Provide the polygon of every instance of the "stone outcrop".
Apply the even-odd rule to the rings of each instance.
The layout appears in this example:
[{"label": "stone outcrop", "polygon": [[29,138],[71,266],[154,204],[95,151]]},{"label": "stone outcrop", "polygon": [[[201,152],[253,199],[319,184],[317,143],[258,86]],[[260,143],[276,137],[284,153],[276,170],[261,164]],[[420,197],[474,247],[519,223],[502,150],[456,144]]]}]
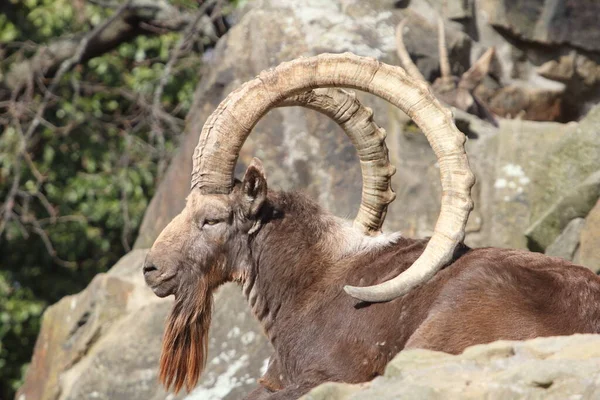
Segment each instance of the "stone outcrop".
[{"label": "stone outcrop", "polygon": [[[502,75],[504,82],[509,84],[512,79],[522,80],[519,88],[531,81],[539,88],[543,88],[550,84],[541,77],[563,83],[560,98],[560,112],[557,117],[561,121],[576,120],[586,114],[592,104],[597,104],[600,99],[600,48],[599,41],[600,33],[594,20],[600,9],[600,3],[594,0],[571,1],[565,0],[477,0],[476,5],[476,16],[470,20],[477,24],[481,43],[485,45],[497,45],[498,55],[504,68]],[[507,46],[504,39],[509,38],[514,45]],[[486,28],[489,24],[493,29]]]},{"label": "stone outcrop", "polygon": [[[239,21],[206,58],[206,72],[198,86],[181,147],[146,213],[134,251],[122,259],[108,274],[99,275],[83,293],[65,298],[47,310],[31,367],[18,400],[115,399],[179,399],[187,396],[166,394],[156,380],[163,324],[172,302],[156,298],[142,281],[141,264],[146,251],[166,224],[182,210],[189,188],[192,153],[204,121],[227,94],[265,69],[294,58],[326,52],[351,52],[399,65],[395,50],[394,29],[403,16],[414,16],[414,36],[407,32],[408,50],[418,53],[420,35],[434,49],[433,20],[417,20],[416,15],[435,15],[430,2],[413,0],[408,9],[393,9],[390,1],[326,0],[252,0],[239,15]],[[457,123],[468,136],[467,150],[477,179],[473,194],[476,206],[467,225],[467,244],[475,246],[527,247],[526,229],[574,187],[598,169],[598,107],[583,122],[566,124],[501,119],[498,128],[456,110]],[[242,149],[236,172],[239,176],[254,155],[263,160],[271,188],[303,190],[336,215],[353,217],[360,203],[361,179],[359,164],[353,146],[336,125],[312,111],[291,108],[274,110],[261,121]],[[360,93],[361,100],[375,111],[375,119],[387,130],[391,162],[398,168],[392,182],[398,198],[389,208],[384,230],[401,230],[405,236],[421,237],[431,235],[439,210],[440,187],[438,165],[426,140],[405,115],[382,100]],[[272,351],[235,285],[228,285],[219,290],[215,302],[207,368],[196,390],[187,397],[194,400],[237,399],[252,389]],[[438,389],[427,389],[426,384],[444,376],[480,391],[482,385],[466,384],[469,370],[487,382],[498,382],[499,387],[519,377],[518,360],[530,361],[532,369],[544,371],[542,357],[521,358],[525,348],[537,348],[550,359],[561,356],[562,348],[575,348],[576,343],[568,338],[519,344],[491,344],[466,353],[489,352],[489,356],[464,361],[465,367],[461,370],[461,357],[414,351],[398,357],[401,364],[412,357],[412,367],[402,367],[405,372],[384,378],[376,382],[398,380],[414,390],[413,397],[433,393]],[[580,259],[597,256],[592,247],[597,241],[598,213],[596,206],[581,229]],[[551,386],[526,390],[558,390],[587,369],[592,377],[591,358],[582,355],[573,373],[557,367]],[[455,22],[448,25],[450,43],[460,60],[462,51],[480,52],[482,45],[470,42],[466,34],[454,32],[461,25]],[[482,27],[482,41],[486,46],[497,41],[501,55],[513,45],[489,31]],[[457,19],[470,19],[476,2],[462,2],[469,7],[452,10]],[[544,238],[546,246],[554,242],[572,218]],[[431,58],[420,65],[434,74],[437,52],[426,51]],[[323,390],[354,393],[356,388],[329,384]],[[583,336],[573,340],[599,348],[597,338]],[[469,63],[457,62],[457,73]],[[450,367],[435,369],[438,362]],[[366,390],[376,390],[375,383]]]},{"label": "stone outcrop", "polygon": [[320,386],[304,396],[301,400],[348,400],[371,399],[385,400],[400,399],[444,400],[482,399],[499,400],[537,399],[541,400],[590,399],[600,398],[600,335],[575,335],[570,337],[539,338],[523,342],[501,341],[489,344],[470,347],[463,354],[453,355],[425,350],[410,350],[399,354],[388,364],[384,376],[377,378],[370,383],[359,385],[328,383]]},{"label": "stone outcrop", "polygon": [[599,200],[587,216],[580,235],[580,242],[579,253],[575,261],[591,269],[596,273],[600,273],[600,202]]},{"label": "stone outcrop", "polygon": [[118,262],[108,273],[96,276],[87,289],[76,295],[66,297],[45,311],[41,331],[36,344],[32,363],[27,373],[25,383],[17,395],[17,399],[58,400],[93,398],[111,400],[123,400],[135,398],[154,400],[164,399],[167,395],[157,383],[156,361],[159,355],[164,321],[171,305],[170,301],[160,300],[144,284],[140,269],[146,254],[146,250],[134,250]]},{"label": "stone outcrop", "polygon": [[549,1],[545,0],[523,0],[519,1],[503,0],[480,0],[479,5],[488,15],[490,25],[506,30],[520,39],[547,45],[561,45],[566,44],[589,51],[600,51],[600,32],[595,27],[597,23],[596,17],[600,12],[600,3],[594,0],[582,0],[573,2],[564,0]]},{"label": "stone outcrop", "polygon": [[574,218],[556,238],[553,243],[546,248],[545,254],[550,256],[561,257],[566,259],[573,260],[579,248],[580,238],[582,230],[586,223],[585,218]]},{"label": "stone outcrop", "polygon": [[584,217],[593,208],[600,193],[600,129],[600,106],[595,106],[579,124],[573,126],[573,131],[556,142],[548,145],[548,150],[539,156],[538,166],[532,174],[532,179],[538,184],[539,190],[534,193],[531,199],[531,225],[527,230],[527,236],[531,247],[537,250],[543,250],[548,246],[573,218]]},{"label": "stone outcrop", "polygon": [[546,248],[557,236],[573,219],[585,217],[593,207],[600,195],[600,170],[590,176],[558,199],[547,211],[528,228],[526,235],[529,241],[529,247],[535,250],[541,250]]}]

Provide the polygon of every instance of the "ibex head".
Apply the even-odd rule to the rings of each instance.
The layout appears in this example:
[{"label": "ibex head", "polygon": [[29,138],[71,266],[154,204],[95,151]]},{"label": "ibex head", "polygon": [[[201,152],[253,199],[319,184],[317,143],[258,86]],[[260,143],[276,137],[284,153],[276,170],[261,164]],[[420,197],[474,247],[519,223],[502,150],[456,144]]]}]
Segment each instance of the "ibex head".
[{"label": "ibex head", "polygon": [[438,158],[443,190],[441,212],[432,237],[420,258],[406,271],[394,279],[372,287],[343,287],[350,295],[365,301],[386,301],[401,295],[432,276],[450,260],[457,245],[463,238],[466,221],[473,204],[469,193],[474,181],[464,149],[465,137],[455,126],[450,111],[441,106],[424,82],[416,81],[399,68],[347,53],[343,54],[329,54],[287,62],[272,70],[264,72],[229,95],[208,119],[203,128],[193,157],[192,187],[185,209],[163,231],[148,254],[144,269],[146,281],[159,297],[175,294],[175,304],[164,336],[160,375],[167,387],[173,384],[178,391],[184,384],[190,390],[195,384],[206,360],[206,343],[214,288],[224,282],[243,278],[249,258],[249,239],[267,220],[262,212],[268,202],[266,177],[260,162],[256,160],[250,164],[241,183],[233,178],[233,171],[242,145],[259,119],[273,107],[299,105],[317,110],[335,120],[349,136],[357,151],[361,164],[363,182],[362,201],[353,227],[365,235],[379,235],[387,207],[395,196],[389,184],[394,169],[389,163],[384,142],[385,132],[373,122],[371,110],[361,105],[353,95],[338,89],[310,89],[339,86],[364,90],[383,98],[400,108],[412,118],[426,135]]},{"label": "ibex head", "polygon": [[194,387],[206,361],[208,332],[211,319],[212,295],[213,290],[223,283],[238,278],[246,270],[250,257],[248,242],[250,236],[261,220],[258,216],[267,194],[266,179],[260,161],[254,160],[247,170],[242,182],[238,182],[229,194],[201,194],[199,190],[191,190],[185,209],[163,230],[147,257],[143,269],[146,282],[159,298],[175,294],[176,302],[168,321],[163,342],[160,375],[167,386],[173,385],[177,391],[185,384],[188,390]]},{"label": "ibex head", "polygon": [[208,289],[213,289],[217,286],[236,277],[236,273],[241,273],[248,261],[247,246],[247,237],[258,229],[261,219],[257,217],[267,197],[267,183],[262,164],[258,159],[254,159],[248,168],[242,181],[237,183],[229,194],[203,194],[193,189],[188,197],[185,208],[161,233],[147,257],[143,269],[146,282],[159,298],[174,295],[178,296],[190,286],[189,282],[200,281]]}]

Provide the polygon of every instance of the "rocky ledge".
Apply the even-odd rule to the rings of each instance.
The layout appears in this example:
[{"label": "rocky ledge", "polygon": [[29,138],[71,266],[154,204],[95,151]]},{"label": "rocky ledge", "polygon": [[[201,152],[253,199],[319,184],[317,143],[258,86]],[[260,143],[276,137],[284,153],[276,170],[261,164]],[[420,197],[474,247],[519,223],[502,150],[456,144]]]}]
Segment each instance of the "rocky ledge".
[{"label": "rocky ledge", "polygon": [[564,337],[539,338],[523,342],[503,341],[469,347],[464,353],[457,355],[418,349],[402,352],[389,363],[384,375],[366,384],[356,385],[328,383],[314,389],[302,400],[415,399],[427,400],[478,399],[498,400],[523,399],[557,400],[572,399],[600,399],[600,335],[575,335]]}]

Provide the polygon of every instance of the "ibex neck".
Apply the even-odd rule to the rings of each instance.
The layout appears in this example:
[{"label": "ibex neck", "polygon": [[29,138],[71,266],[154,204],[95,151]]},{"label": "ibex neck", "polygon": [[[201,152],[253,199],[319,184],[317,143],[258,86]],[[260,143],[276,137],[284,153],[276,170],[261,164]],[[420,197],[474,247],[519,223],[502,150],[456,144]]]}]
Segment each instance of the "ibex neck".
[{"label": "ibex neck", "polygon": [[299,320],[310,304],[316,302],[316,297],[320,297],[322,301],[327,301],[327,296],[336,296],[335,288],[342,289],[344,277],[342,273],[347,259],[380,248],[398,240],[400,234],[384,235],[369,238],[353,228],[351,222],[339,219],[321,210],[317,204],[301,195],[291,193],[282,193],[275,200],[274,207],[277,215],[266,222],[251,244],[252,254],[252,264],[247,272],[243,284],[243,292],[249,303],[253,312],[262,325],[267,335],[275,345],[277,338],[277,329],[278,315]]},{"label": "ibex neck", "polygon": [[242,285],[242,291],[254,315],[258,320],[268,338],[273,342],[275,338],[272,331],[274,325],[280,308],[280,302],[275,298],[269,295],[268,290],[270,285],[267,284],[265,279],[262,279],[259,269],[253,266],[252,270],[245,278]]},{"label": "ibex neck", "polygon": [[[252,261],[243,279],[243,292],[254,314],[261,324],[265,332],[274,345],[277,340],[277,326],[279,314],[287,316],[293,315],[308,288],[320,279],[327,269],[327,263],[320,245],[328,229],[327,222],[321,218],[322,212],[318,205],[301,195],[290,193],[279,193],[271,197],[273,210],[251,243]],[[314,267],[319,264],[319,268]]]}]

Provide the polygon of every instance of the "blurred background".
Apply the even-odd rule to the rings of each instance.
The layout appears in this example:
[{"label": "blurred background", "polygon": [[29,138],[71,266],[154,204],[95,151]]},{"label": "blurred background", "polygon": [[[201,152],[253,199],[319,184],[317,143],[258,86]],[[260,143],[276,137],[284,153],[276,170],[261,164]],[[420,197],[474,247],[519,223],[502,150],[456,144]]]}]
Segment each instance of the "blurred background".
[{"label": "blurred background", "polygon": [[[454,109],[457,125],[469,138],[467,148],[478,182],[473,192],[476,204],[467,227],[467,245],[523,248],[567,258],[598,271],[600,267],[600,108],[600,3],[596,0],[215,0],[5,0],[0,3],[0,399],[40,399],[171,399],[187,397],[165,394],[156,381],[161,334],[171,300],[159,300],[144,285],[140,271],[144,255],[162,228],[180,211],[189,188],[191,155],[204,121],[226,95],[262,70],[299,56],[348,51],[402,66],[396,27],[404,20],[401,41],[408,56],[439,97]],[[263,159],[272,189],[303,189],[336,215],[353,217],[360,201],[360,170],[352,145],[335,125],[314,113],[297,109],[274,110],[259,124],[241,152],[238,173],[255,155]],[[435,158],[423,136],[404,114],[383,101],[361,93],[360,98],[375,111],[375,120],[387,130],[390,158],[398,169],[393,181],[398,197],[389,210],[385,228],[418,237],[430,235],[439,211],[439,175]],[[271,351],[235,287],[226,287],[218,293],[210,344],[209,368],[190,399],[236,399],[254,385]],[[438,15],[443,17],[449,72],[439,66]],[[467,101],[456,101],[458,89],[464,90]]]}]

